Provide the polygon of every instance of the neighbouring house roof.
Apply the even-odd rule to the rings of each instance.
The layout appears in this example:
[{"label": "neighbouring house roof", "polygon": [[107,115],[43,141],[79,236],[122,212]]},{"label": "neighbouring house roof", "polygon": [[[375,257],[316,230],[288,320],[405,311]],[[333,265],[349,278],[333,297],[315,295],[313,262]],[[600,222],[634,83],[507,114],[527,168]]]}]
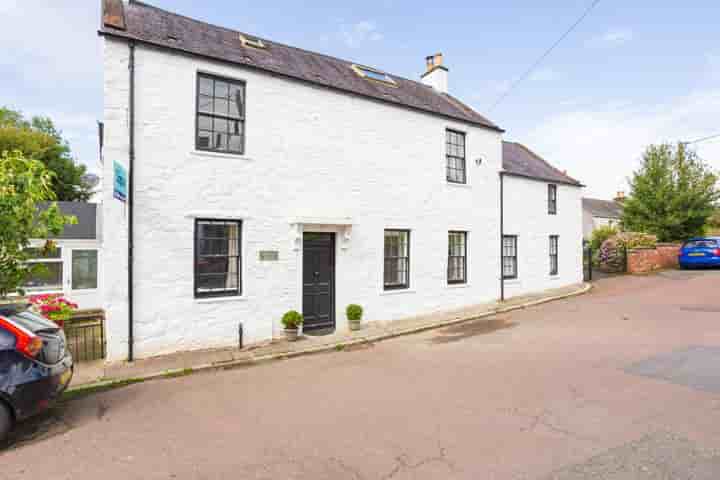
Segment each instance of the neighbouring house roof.
[{"label": "neighbouring house roof", "polygon": [[[77,218],[77,224],[71,225],[66,225],[61,235],[57,237],[53,237],[54,239],[75,240],[97,240],[97,204],[93,203],[60,201],[56,204],[64,215],[71,215]],[[38,205],[41,210],[47,209],[49,203],[45,202]]]},{"label": "neighbouring house roof", "polygon": [[502,132],[498,126],[457,99],[450,95],[436,91],[432,87],[388,73],[396,86],[363,78],[354,71],[352,62],[262,39],[265,48],[246,47],[240,39],[241,32],[219,26],[215,26],[136,1],[123,5],[122,0],[103,0],[103,21],[99,34],[118,37],[160,47],[265,71],[286,77],[385,102],[458,120]]},{"label": "neighbouring house roof", "polygon": [[587,211],[594,217],[613,219],[620,219],[622,216],[622,205],[615,201],[610,201],[598,199],[586,198],[582,199],[583,210]]},{"label": "neighbouring house roof", "polygon": [[554,167],[541,157],[523,145],[515,142],[503,142],[503,171],[508,174],[533,179],[576,186],[580,187],[583,186],[580,182]]}]

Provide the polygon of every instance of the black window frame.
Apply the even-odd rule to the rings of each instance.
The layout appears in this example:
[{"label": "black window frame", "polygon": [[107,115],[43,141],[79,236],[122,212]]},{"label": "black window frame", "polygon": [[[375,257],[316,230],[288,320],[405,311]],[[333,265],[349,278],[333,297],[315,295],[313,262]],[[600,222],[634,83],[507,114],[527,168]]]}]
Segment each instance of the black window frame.
[{"label": "black window frame", "polygon": [[[518,278],[518,235],[503,235],[503,245],[502,260],[501,258],[502,265],[503,279],[514,279]],[[506,266],[505,259],[511,259],[513,268],[513,273],[510,275],[506,273],[505,264]],[[512,240],[512,251],[515,252],[511,255],[505,255],[509,248],[506,244],[506,240]]]},{"label": "black window frame", "polygon": [[549,235],[549,249],[550,271],[550,276],[555,276],[559,274],[559,235]]},{"label": "black window frame", "polygon": [[[410,273],[411,243],[410,245],[411,231],[408,229],[385,229],[383,233],[383,288],[385,291],[400,290],[410,289]],[[404,233],[406,236],[406,256],[388,257],[385,242],[387,232],[400,233]],[[389,284],[385,281],[389,261],[396,261],[400,262],[405,259],[406,270],[405,268],[405,282],[401,284]],[[398,265],[397,272],[401,271]]]},{"label": "black window frame", "polygon": [[[195,133],[195,149],[198,151],[219,153],[231,155],[245,155],[246,147],[246,116],[247,90],[245,81],[202,72],[198,72],[196,79]],[[237,87],[241,87],[243,100],[238,113],[238,118],[233,117],[228,114],[209,113],[200,111],[201,86],[201,79],[208,79],[213,81],[213,101],[213,111],[214,109],[214,99],[223,97],[215,97],[215,82],[223,82]],[[212,130],[202,130],[211,132],[215,135],[214,123],[216,119],[228,122],[238,122],[241,127],[241,135],[240,150],[230,150],[229,137],[227,148],[225,150],[213,147],[204,147],[200,145],[200,116],[210,118],[213,125]],[[226,100],[230,101],[229,95]],[[229,128],[226,132],[230,132]]]},{"label": "black window frame", "polygon": [[[448,128],[447,127],[446,132],[445,147],[446,145],[446,181],[450,183],[459,184],[467,184],[467,142],[466,133]],[[462,156],[451,154],[451,147],[462,147]],[[459,180],[451,176],[451,172],[462,172],[462,180]],[[462,140],[462,144],[458,143],[453,143],[451,139],[453,135],[459,136]],[[462,168],[457,168],[457,163],[458,161],[462,162]],[[455,166],[451,168],[451,160],[455,161]]]},{"label": "black window frame", "polygon": [[[242,295],[243,287],[243,279],[242,270],[243,266],[242,259],[242,230],[243,224],[242,220],[209,218],[196,218],[194,222],[194,282],[193,289],[195,298],[237,297]],[[199,291],[199,260],[204,256],[211,256],[209,255],[200,255],[199,241],[208,237],[199,238],[199,226],[201,223],[230,224],[236,224],[238,232],[237,237],[237,255],[226,255],[229,259],[234,257],[237,263],[236,270],[237,277],[236,282],[237,288],[211,292],[207,292]]]},{"label": "black window frame", "polygon": [[557,184],[548,184],[548,214],[553,215],[557,214]]},{"label": "black window frame", "polygon": [[[467,237],[468,239],[467,231],[452,230],[448,232],[448,246],[447,283],[450,285],[463,284],[467,284]],[[462,261],[462,279],[451,279],[452,263],[452,259],[456,259],[461,257]],[[462,255],[454,255],[452,237],[459,234],[462,238]]]}]

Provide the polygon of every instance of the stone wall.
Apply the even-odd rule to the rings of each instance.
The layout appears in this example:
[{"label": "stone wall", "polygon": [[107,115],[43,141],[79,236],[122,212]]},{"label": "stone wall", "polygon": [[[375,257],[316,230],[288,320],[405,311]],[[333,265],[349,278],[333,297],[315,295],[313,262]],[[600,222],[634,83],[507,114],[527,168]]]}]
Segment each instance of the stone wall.
[{"label": "stone wall", "polygon": [[678,267],[678,256],[680,245],[674,244],[660,243],[654,248],[639,248],[628,250],[628,256],[627,261],[628,273],[635,274],[643,274],[658,270]]}]

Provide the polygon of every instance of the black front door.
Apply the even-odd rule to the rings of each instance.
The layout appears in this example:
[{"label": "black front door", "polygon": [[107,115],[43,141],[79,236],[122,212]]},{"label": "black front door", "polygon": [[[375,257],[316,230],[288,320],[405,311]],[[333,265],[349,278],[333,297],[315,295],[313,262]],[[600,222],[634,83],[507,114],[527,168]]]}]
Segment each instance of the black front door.
[{"label": "black front door", "polygon": [[334,307],[334,295],[335,259],[334,244],[335,237],[333,233],[305,233],[303,237],[303,312],[304,320],[303,331],[316,331],[333,330],[335,326]]}]

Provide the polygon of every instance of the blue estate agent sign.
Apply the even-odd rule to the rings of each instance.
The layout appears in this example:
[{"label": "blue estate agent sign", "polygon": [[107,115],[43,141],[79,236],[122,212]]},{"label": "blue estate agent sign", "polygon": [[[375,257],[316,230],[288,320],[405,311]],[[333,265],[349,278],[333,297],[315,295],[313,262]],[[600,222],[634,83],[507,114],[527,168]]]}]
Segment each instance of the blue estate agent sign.
[{"label": "blue estate agent sign", "polygon": [[126,168],[122,165],[114,161],[114,181],[113,194],[114,198],[124,202],[127,200],[127,172]]}]

